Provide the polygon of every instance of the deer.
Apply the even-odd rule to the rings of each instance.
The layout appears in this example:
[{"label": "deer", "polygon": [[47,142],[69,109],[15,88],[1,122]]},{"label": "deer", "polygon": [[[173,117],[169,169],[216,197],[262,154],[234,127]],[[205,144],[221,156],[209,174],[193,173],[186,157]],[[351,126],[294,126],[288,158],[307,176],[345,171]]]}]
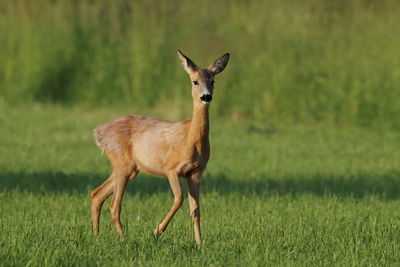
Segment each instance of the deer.
[{"label": "deer", "polygon": [[174,197],[173,204],[163,221],[153,231],[154,235],[158,236],[164,232],[174,215],[182,205],[184,200],[180,181],[181,177],[186,178],[190,216],[193,222],[195,241],[199,246],[202,242],[200,224],[200,207],[199,196],[201,177],[207,165],[210,155],[209,130],[210,126],[209,117],[209,107],[212,100],[214,85],[214,77],[225,69],[230,57],[229,53],[225,53],[206,69],[199,67],[178,49],[177,54],[184,69],[190,77],[193,106],[192,119],[178,122],[174,122],[141,115],[128,115],[120,117],[98,126],[93,130],[97,146],[107,155],[112,168],[111,175],[101,185],[91,192],[91,210],[93,231],[96,236],[99,232],[100,216],[102,205],[107,198],[112,195],[111,204],[109,208],[113,224],[120,237],[124,239],[124,232],[120,218],[123,195],[128,182],[134,180],[140,172],[167,178]]}]

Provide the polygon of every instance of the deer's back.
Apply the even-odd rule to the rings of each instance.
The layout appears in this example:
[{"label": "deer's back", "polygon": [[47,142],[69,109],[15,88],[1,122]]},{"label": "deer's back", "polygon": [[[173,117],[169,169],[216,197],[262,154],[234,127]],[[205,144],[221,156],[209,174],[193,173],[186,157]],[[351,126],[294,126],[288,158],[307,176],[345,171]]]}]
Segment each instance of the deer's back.
[{"label": "deer's back", "polygon": [[145,116],[135,115],[129,115],[120,117],[98,126],[94,130],[94,134],[96,141],[96,143],[102,150],[111,152],[117,154],[123,153],[127,150],[126,146],[133,146],[140,142],[148,143],[146,144],[151,146],[151,143],[158,143],[168,138],[170,143],[174,139],[179,139],[183,134],[183,129],[186,122],[178,122],[178,123]]},{"label": "deer's back", "polygon": [[96,139],[96,143],[101,149],[107,153],[111,152],[113,154],[126,156],[133,161],[141,170],[157,175],[164,176],[164,172],[159,168],[166,165],[168,160],[171,165],[171,158],[175,157],[174,155],[185,140],[186,129],[188,126],[188,121],[178,122],[172,122],[145,116],[131,115],[127,115],[113,120],[103,124],[95,128],[94,133]]}]

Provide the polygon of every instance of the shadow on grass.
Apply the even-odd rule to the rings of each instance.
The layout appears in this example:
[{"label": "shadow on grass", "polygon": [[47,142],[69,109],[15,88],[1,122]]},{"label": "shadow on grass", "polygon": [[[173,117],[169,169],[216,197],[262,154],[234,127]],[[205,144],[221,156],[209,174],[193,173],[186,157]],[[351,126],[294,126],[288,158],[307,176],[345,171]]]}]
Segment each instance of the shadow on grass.
[{"label": "shadow on grass", "polygon": [[[342,196],[351,196],[357,198],[364,198],[370,196],[378,196],[387,200],[400,198],[400,173],[396,172],[381,174],[373,174],[365,173],[333,176],[319,175],[299,176],[276,178],[261,175],[256,179],[249,179],[244,181],[228,178],[221,174],[204,176],[202,183],[202,193],[214,193],[225,194],[238,193],[242,195],[252,195],[267,196],[272,194],[285,195],[289,195],[312,194],[320,196],[327,196],[331,195]],[[0,191],[20,190],[35,193],[63,192],[68,193],[88,193],[99,185],[100,185],[104,178],[97,174],[75,174],[53,173],[0,173]],[[166,179],[153,177],[144,174],[140,174],[135,181],[129,183],[127,190],[130,194],[139,194],[143,196],[170,192],[169,186]],[[182,185],[187,184],[182,180]]]}]

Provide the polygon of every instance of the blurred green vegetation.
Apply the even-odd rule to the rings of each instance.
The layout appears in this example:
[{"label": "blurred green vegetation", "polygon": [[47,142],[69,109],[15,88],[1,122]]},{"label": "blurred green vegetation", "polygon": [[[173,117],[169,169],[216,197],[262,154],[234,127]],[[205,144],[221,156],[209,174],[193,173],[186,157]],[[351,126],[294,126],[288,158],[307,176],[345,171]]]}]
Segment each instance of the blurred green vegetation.
[{"label": "blurred green vegetation", "polygon": [[180,48],[198,64],[205,67],[225,52],[230,52],[232,56],[227,68],[218,78],[212,110],[215,116],[275,125],[288,124],[325,124],[338,127],[361,127],[391,129],[400,129],[400,1],[346,0],[309,0],[287,1],[266,0],[236,1],[139,1],[17,0],[1,0],[0,5],[0,97],[2,103],[21,104],[38,102],[96,106],[130,106],[132,111],[144,113],[155,109],[173,112],[177,118],[187,117],[191,111],[189,82],[176,57],[176,49]]}]

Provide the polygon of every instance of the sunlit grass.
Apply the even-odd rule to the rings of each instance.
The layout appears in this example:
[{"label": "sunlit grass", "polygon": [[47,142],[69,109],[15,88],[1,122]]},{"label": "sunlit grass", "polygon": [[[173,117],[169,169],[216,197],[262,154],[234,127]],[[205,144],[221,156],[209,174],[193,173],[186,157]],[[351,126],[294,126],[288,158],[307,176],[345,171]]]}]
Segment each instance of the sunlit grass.
[{"label": "sunlit grass", "polygon": [[166,180],[142,174],[129,185],[123,203],[122,219],[127,233],[127,239],[121,242],[111,224],[108,210],[109,200],[103,207],[100,237],[92,237],[90,218],[90,191],[101,183],[109,174],[110,167],[94,143],[91,130],[95,125],[122,114],[108,109],[71,108],[35,105],[17,108],[2,106],[0,110],[0,237],[0,261],[2,265],[64,266],[87,265],[118,266],[147,265],[249,265],[253,266],[277,264],[314,265],[395,265],[399,262],[400,226],[399,200],[400,192],[399,168],[400,152],[399,134],[395,132],[336,129],[317,127],[264,128],[247,123],[242,124],[211,118],[212,156],[202,182],[201,196],[204,243],[200,248],[195,245],[186,201],[165,233],[156,240],[152,235],[152,230],[163,218],[172,204],[173,199]]}]

